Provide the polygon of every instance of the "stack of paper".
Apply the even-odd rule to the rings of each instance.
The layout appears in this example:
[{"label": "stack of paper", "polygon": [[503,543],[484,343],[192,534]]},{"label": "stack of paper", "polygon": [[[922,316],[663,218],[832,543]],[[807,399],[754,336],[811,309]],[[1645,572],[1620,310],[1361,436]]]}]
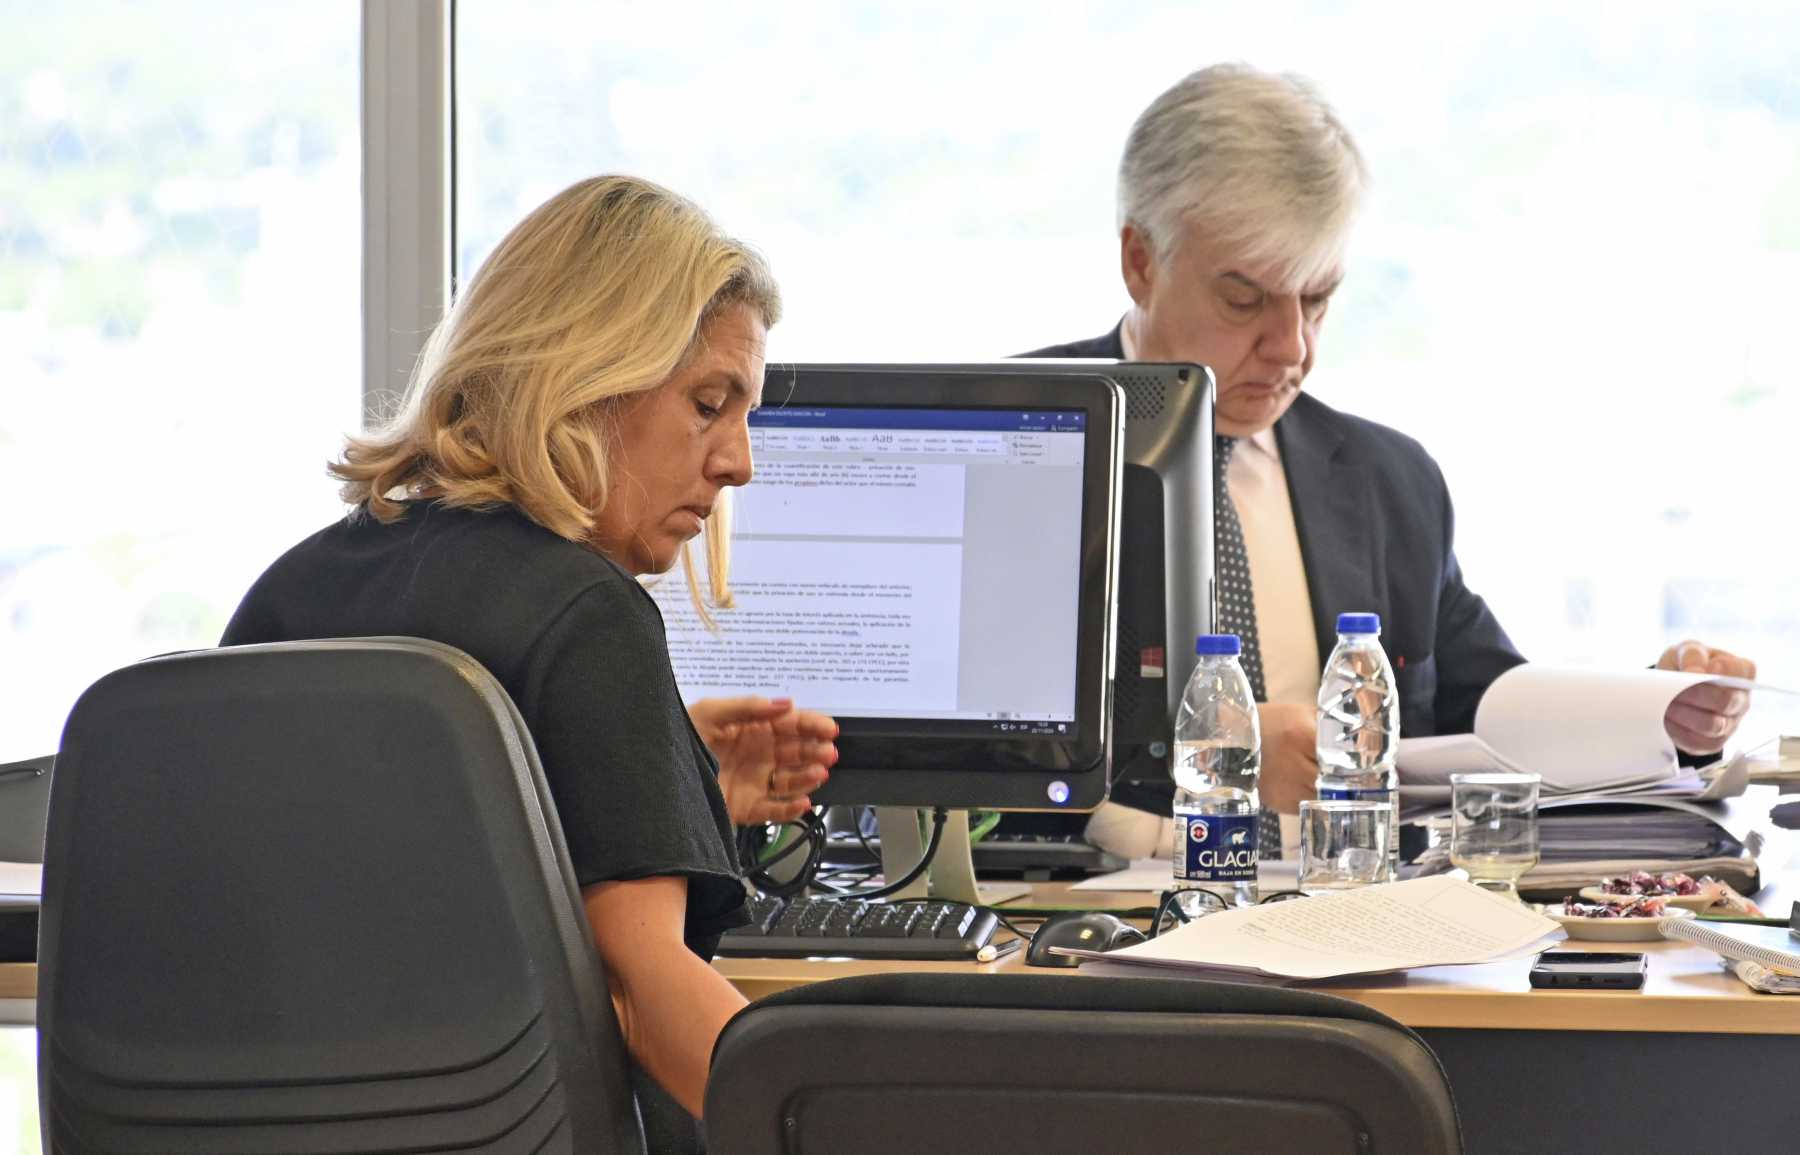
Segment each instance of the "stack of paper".
[{"label": "stack of paper", "polygon": [[1787,734],[1741,754],[1750,782],[1774,784],[1783,786],[1783,793],[1794,792],[1794,787],[1800,783],[1800,736]]},{"label": "stack of paper", "polygon": [[1717,856],[1726,852],[1729,836],[1710,816],[1674,809],[1613,805],[1555,810],[1543,815],[1540,825],[1540,858],[1547,863],[1596,858],[1632,860],[1660,857],[1688,860]]},{"label": "stack of paper", "polygon": [[1106,953],[1054,948],[1059,953],[1104,960],[1108,964],[1190,972],[1202,977],[1239,977],[1313,980],[1397,971],[1417,967],[1490,962],[1562,934],[1560,925],[1527,907],[1454,878],[1439,876],[1367,887],[1331,895],[1276,902],[1206,916],[1141,944]]},{"label": "stack of paper", "polygon": [[[1543,804],[1539,818],[1540,863],[1519,881],[1520,889],[1539,894],[1567,894],[1606,877],[1641,870],[1657,873],[1682,872],[1696,877],[1711,875],[1748,894],[1760,885],[1756,858],[1763,848],[1763,836],[1732,805],[1697,803],[1677,798],[1592,800],[1550,799]],[[1426,822],[1433,830],[1433,844],[1417,861],[1427,874],[1451,869],[1451,819],[1437,815]]]},{"label": "stack of paper", "polygon": [[[1642,870],[1713,874],[1743,889],[1755,887],[1757,842],[1747,830],[1733,831],[1713,803],[1742,794],[1749,776],[1742,754],[1697,770],[1682,768],[1664,722],[1665,713],[1676,696],[1702,681],[1725,685],[1792,708],[1790,692],[1737,679],[1654,670],[1607,672],[1563,669],[1527,664],[1507,672],[1489,688],[1478,707],[1474,734],[1402,740],[1398,753],[1402,800],[1409,817],[1427,821],[1447,815],[1452,772],[1519,769],[1540,774],[1540,865],[1519,884],[1533,891],[1572,890],[1606,875]],[[1436,823],[1446,835],[1422,863],[1448,865],[1447,821]]]}]

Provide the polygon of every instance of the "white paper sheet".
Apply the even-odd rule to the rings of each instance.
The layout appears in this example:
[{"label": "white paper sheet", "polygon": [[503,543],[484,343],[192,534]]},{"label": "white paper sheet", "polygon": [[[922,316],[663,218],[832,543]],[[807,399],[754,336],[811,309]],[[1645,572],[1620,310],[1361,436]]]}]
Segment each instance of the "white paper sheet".
[{"label": "white paper sheet", "polygon": [[1524,770],[1541,774],[1545,793],[1607,789],[1624,790],[1675,779],[1681,772],[1663,717],[1673,699],[1696,684],[1710,682],[1758,694],[1790,696],[1794,692],[1741,679],[1659,670],[1602,671],[1564,668],[1527,663],[1502,674],[1484,694],[1477,711],[1474,734],[1401,740],[1397,756],[1403,786],[1447,786],[1450,773],[1487,770]]},{"label": "white paper sheet", "polygon": [[1232,970],[1303,979],[1320,979],[1431,966],[1487,963],[1562,933],[1559,924],[1522,905],[1455,878],[1436,876],[1368,887],[1339,894],[1273,903],[1206,916],[1147,942],[1100,955],[1089,952],[1066,952],[1121,963],[1200,970]]},{"label": "white paper sheet", "polygon": [[1450,734],[1415,738],[1401,738],[1397,753],[1397,761],[1404,780],[1403,785],[1448,788],[1449,776],[1454,773],[1502,771],[1516,771],[1522,769],[1510,763],[1475,734]]}]

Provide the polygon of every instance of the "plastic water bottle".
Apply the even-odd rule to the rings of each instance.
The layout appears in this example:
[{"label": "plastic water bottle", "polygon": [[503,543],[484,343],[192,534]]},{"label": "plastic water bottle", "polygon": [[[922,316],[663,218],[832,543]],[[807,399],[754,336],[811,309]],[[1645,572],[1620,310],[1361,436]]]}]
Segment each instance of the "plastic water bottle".
[{"label": "plastic water bottle", "polygon": [[[1195,646],[1199,661],[1186,685],[1174,728],[1173,885],[1177,891],[1211,891],[1226,905],[1253,905],[1259,896],[1257,883],[1260,749],[1259,719],[1249,682],[1239,664],[1240,642],[1236,635],[1200,635]],[[1193,916],[1211,908],[1205,899],[1182,897],[1183,910]]]},{"label": "plastic water bottle", "polygon": [[1395,763],[1400,722],[1399,705],[1391,666],[1381,645],[1379,616],[1372,613],[1343,613],[1337,619],[1338,641],[1326,662],[1318,698],[1316,754],[1321,769],[1315,785],[1319,799],[1382,800],[1392,804],[1389,878],[1398,877],[1399,797]]}]

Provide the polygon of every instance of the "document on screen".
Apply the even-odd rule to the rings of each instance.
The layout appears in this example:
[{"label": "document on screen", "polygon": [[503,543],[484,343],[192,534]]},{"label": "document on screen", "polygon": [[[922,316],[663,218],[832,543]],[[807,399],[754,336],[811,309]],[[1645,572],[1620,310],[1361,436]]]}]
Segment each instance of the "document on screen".
[{"label": "document on screen", "polygon": [[955,708],[961,546],[954,543],[859,543],[852,548],[828,540],[738,541],[733,564],[752,576],[732,583],[735,606],[712,630],[698,619],[678,573],[657,593],[666,621],[671,660],[681,673],[681,690],[687,699],[744,694],[787,695],[846,714],[875,715],[890,711]]},{"label": "document on screen", "polygon": [[736,534],[743,536],[921,539],[960,539],[964,533],[966,466],[959,464],[872,460],[856,458],[800,461],[778,458],[758,461],[754,482],[736,495]]},{"label": "document on screen", "polygon": [[751,426],[755,479],[735,494],[727,574],[732,603],[709,624],[695,611],[680,571],[653,580],[652,592],[665,616],[671,660],[684,700],[751,693],[789,697],[839,718],[1067,728],[1073,720],[1081,551],[1083,434],[1078,426],[1037,413],[998,414],[985,410],[869,410],[823,407],[769,415]]}]

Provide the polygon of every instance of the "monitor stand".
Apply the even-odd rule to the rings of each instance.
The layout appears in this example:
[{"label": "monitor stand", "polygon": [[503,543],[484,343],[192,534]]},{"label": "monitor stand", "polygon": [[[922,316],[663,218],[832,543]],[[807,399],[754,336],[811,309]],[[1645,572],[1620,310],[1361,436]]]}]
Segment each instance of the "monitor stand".
[{"label": "monitor stand", "polygon": [[[1028,883],[979,883],[975,880],[967,810],[949,810],[938,849],[927,871],[905,888],[891,896],[890,900],[929,898],[989,906],[1023,897],[1031,892]],[[888,880],[899,879],[915,867],[923,855],[927,842],[920,826],[930,821],[930,812],[904,807],[876,806],[883,875]]]}]

